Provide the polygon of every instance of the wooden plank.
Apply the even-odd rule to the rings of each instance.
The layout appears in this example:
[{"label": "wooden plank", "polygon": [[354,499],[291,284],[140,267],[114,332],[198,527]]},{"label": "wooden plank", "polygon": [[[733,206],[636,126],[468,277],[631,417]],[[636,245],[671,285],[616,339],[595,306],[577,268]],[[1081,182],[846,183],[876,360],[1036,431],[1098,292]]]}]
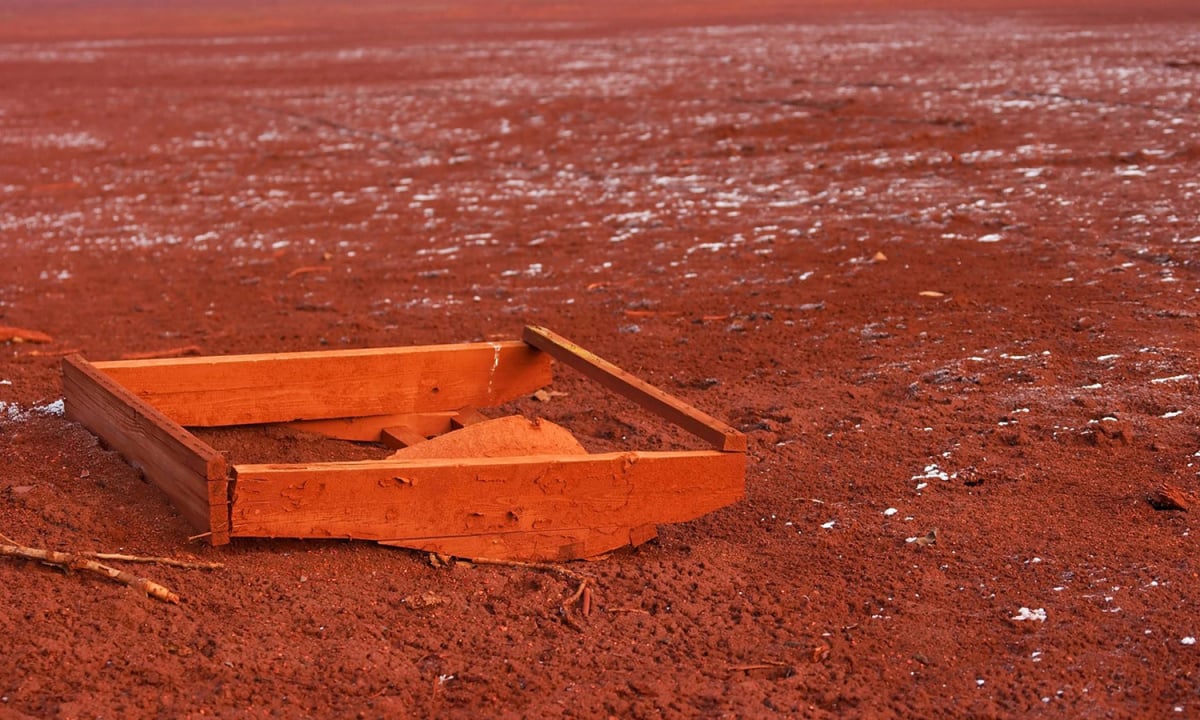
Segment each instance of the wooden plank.
[{"label": "wooden plank", "polygon": [[531,456],[508,458],[367,461],[302,465],[236,465],[231,518],[231,535],[241,537],[359,538],[403,543],[415,539],[505,535],[509,548],[534,547],[537,533],[564,533],[590,528],[639,528],[645,525],[686,521],[739,500],[744,494],[745,454],[709,451],[608,453],[599,455]]},{"label": "wooden plank", "polygon": [[386,446],[393,449],[400,449],[412,446],[427,441],[426,437],[419,431],[407,425],[397,425],[383,428],[380,433],[380,441]]},{"label": "wooden plank", "polygon": [[552,380],[549,358],[518,341],[356,350],[103,362],[95,366],[183,426],[221,426],[364,416],[449,411],[468,406],[495,406],[538,389]]},{"label": "wooden plank", "polygon": [[657,528],[655,524],[649,524],[629,529],[630,538],[629,543],[634,546],[638,546],[656,538],[657,536]]},{"label": "wooden plank", "polygon": [[460,429],[471,425],[489,421],[488,417],[484,415],[475,407],[464,407],[450,418],[452,429]]},{"label": "wooden plank", "polygon": [[62,366],[66,413],[67,418],[82,424],[144,473],[147,478],[165,492],[174,506],[195,529],[209,533],[213,545],[229,542],[228,489],[227,467],[224,457],[153,407],[119,385],[77,354],[64,359]]},{"label": "wooden plank", "polygon": [[531,562],[562,562],[592,557],[630,546],[637,546],[656,537],[656,526],[650,525],[632,529],[623,527],[573,528],[549,532],[538,531],[468,535],[453,537],[411,538],[400,540],[380,540],[380,544],[408,548],[468,559],[516,560]]},{"label": "wooden plank", "polygon": [[385,428],[404,425],[414,429],[427,437],[443,434],[451,430],[451,419],[458,411],[445,411],[438,413],[415,413],[376,415],[356,418],[351,417],[320,420],[310,420],[266,425],[322,435],[336,439],[360,442],[379,442],[381,433]]},{"label": "wooden plank", "polygon": [[526,326],[523,337],[525,342],[551,355],[556,359],[687,431],[705,440],[721,451],[745,453],[747,446],[746,436],[723,422],[670,395],[551,331],[541,327]]}]

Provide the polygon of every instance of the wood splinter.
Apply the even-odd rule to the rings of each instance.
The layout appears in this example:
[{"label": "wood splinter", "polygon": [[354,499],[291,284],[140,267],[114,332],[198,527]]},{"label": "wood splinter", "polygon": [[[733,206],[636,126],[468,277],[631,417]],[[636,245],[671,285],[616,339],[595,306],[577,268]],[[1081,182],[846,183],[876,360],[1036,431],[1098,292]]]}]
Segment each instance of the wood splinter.
[{"label": "wood splinter", "polygon": [[1162,484],[1151,492],[1147,499],[1151,506],[1158,510],[1175,510],[1187,512],[1189,503],[1188,493],[1177,487],[1169,484]]},{"label": "wood splinter", "polygon": [[[0,556],[15,557],[34,560],[68,569],[80,569],[112,579],[139,590],[156,599],[178,605],[181,598],[168,588],[156,582],[98,562],[82,555],[29,547],[21,545],[0,533]],[[145,562],[162,562],[166,558],[141,558],[132,561]],[[109,559],[131,560],[131,556],[113,556]]]}]

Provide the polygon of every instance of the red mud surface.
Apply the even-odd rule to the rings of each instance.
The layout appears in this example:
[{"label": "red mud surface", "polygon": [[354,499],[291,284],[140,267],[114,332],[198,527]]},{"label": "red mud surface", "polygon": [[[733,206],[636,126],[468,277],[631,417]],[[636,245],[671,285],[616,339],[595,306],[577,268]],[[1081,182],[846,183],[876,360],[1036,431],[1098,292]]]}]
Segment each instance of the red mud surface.
[{"label": "red mud surface", "polygon": [[[0,532],[32,546],[219,559],[224,570],[143,569],[184,596],[181,606],[163,605],[121,585],[20,560],[0,561],[0,718],[237,717],[1200,717],[1200,586],[1197,550],[1200,357],[1200,19],[1188,4],[1031,12],[975,1],[970,12],[827,3],[622,3],[607,17],[563,3],[479,3],[420,6],[203,4],[0,3],[0,324],[41,330],[54,342],[0,345]],[[746,431],[751,439],[746,500],[693,522],[664,528],[649,546],[572,568],[596,583],[589,617],[558,612],[576,583],[553,574],[509,567],[433,567],[425,555],[358,542],[238,541],[218,549],[187,541],[192,531],[158,490],[61,413],[58,356],[75,349],[94,360],[190,347],[212,354],[455,342],[518,336],[523,323],[544,324]],[[572,426],[590,446],[654,448],[675,436],[562,371],[544,415]],[[1165,482],[1191,494],[1191,512],[1154,510],[1146,495]]]}]

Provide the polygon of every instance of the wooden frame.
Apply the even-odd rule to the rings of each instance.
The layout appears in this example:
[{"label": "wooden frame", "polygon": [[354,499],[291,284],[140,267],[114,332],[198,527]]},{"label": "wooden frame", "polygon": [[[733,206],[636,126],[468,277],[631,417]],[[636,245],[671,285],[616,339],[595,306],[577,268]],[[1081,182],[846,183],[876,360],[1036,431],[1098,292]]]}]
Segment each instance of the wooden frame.
[{"label": "wooden frame", "polygon": [[[594,555],[653,538],[656,524],[689,520],[740,499],[744,492],[746,438],[742,433],[635,377],[548,330],[530,326],[519,341],[394,348],[91,363],[75,354],[62,362],[67,417],[83,424],[159,486],[188,522],[218,546],[239,537],[358,538],[464,557],[531,560],[566,560]],[[548,385],[552,380],[551,357],[706,441],[711,450],[564,454],[283,464],[232,464],[186,428],[279,423],[340,439],[379,442],[398,449],[482,420],[477,408],[498,406]]]}]

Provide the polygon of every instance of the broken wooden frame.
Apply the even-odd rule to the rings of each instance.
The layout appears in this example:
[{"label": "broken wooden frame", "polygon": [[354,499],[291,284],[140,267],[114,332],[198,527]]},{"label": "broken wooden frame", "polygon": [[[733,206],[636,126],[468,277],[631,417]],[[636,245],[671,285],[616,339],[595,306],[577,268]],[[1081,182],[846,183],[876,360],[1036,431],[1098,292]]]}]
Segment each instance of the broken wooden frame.
[{"label": "broken wooden frame", "polygon": [[[564,560],[592,556],[655,537],[655,524],[687,521],[740,499],[744,493],[745,435],[543,328],[527,327],[521,341],[336,351],[101,362],[91,363],[76,354],[63,362],[66,415],[87,427],[164,491],[186,520],[218,546],[238,537],[359,538],[462,557],[533,560]],[[551,357],[708,442],[712,450],[421,459],[285,464],[233,464],[185,428],[281,423],[330,437],[402,447],[481,419],[476,408],[495,407],[538,390],[552,382]]]}]

